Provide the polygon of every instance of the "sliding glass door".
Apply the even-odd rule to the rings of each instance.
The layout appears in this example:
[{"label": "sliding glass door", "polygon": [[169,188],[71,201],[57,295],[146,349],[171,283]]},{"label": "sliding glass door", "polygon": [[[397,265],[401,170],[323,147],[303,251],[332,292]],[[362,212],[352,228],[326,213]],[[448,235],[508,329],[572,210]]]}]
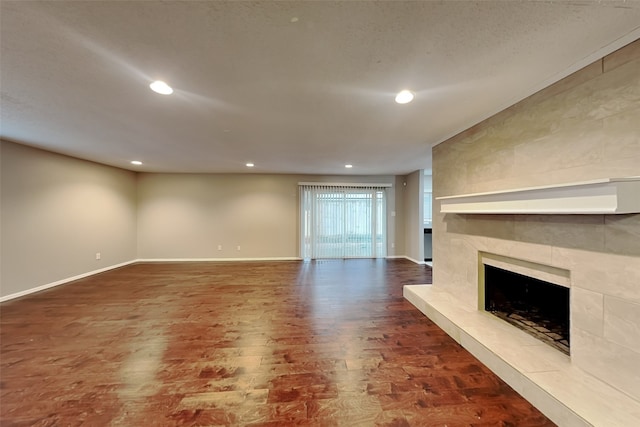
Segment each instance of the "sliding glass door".
[{"label": "sliding glass door", "polygon": [[314,185],[300,185],[301,204],[301,256],[306,259],[329,258],[376,258],[386,256],[386,196],[384,188],[374,187],[353,187]]}]

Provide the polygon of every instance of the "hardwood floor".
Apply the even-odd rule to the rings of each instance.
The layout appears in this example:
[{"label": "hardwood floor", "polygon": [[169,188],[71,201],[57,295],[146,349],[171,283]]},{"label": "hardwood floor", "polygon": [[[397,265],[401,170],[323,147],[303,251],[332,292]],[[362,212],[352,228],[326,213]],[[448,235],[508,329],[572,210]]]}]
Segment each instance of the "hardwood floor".
[{"label": "hardwood floor", "polygon": [[2,426],[197,426],[209,425],[278,426],[284,425],[433,426],[547,426],[554,425],[403,298],[402,285],[431,282],[431,269],[405,260],[338,260],[310,262],[267,262],[135,264],[1,304],[0,403]]}]

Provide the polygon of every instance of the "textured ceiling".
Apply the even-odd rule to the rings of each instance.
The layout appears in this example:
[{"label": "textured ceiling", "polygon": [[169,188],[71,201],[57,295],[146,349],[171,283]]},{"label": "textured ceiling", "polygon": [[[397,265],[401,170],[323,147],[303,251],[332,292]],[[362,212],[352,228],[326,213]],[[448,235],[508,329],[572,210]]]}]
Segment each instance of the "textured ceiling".
[{"label": "textured ceiling", "polygon": [[[132,170],[175,172],[247,172],[246,161],[257,164],[250,172],[334,174],[402,174],[430,167],[431,147],[615,49],[640,37],[640,1],[579,1],[263,2],[85,1],[30,2],[3,0],[0,4],[1,136],[10,140]],[[157,95],[147,87],[154,79],[164,79],[176,90],[172,96]],[[417,94],[413,103],[400,106],[393,101],[396,91],[409,88]],[[128,163],[135,158],[145,163],[137,169]],[[344,163],[353,163],[353,169],[344,170]]]}]

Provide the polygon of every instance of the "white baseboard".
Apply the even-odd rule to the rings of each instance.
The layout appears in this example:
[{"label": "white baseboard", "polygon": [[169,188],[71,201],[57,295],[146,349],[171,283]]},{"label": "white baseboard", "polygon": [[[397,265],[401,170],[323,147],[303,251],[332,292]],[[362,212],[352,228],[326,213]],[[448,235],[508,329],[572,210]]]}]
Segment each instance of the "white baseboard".
[{"label": "white baseboard", "polygon": [[117,264],[88,272],[75,276],[63,279],[50,283],[15,293],[8,295],[0,297],[0,302],[2,302],[17,298],[48,289],[54,287],[73,281],[97,274],[110,270],[128,265],[137,262],[137,260],[133,260],[118,264]]},{"label": "white baseboard", "polygon": [[402,257],[410,261],[420,265],[426,265],[426,262],[424,261],[419,261],[407,256],[404,256]]},{"label": "white baseboard", "polygon": [[263,257],[261,258],[157,258],[137,259],[136,262],[223,262],[228,261],[226,262],[249,261],[301,261],[303,258],[295,257]]},{"label": "white baseboard", "polygon": [[[75,276],[63,279],[27,290],[0,297],[0,302],[7,301],[51,288],[73,281],[131,264],[141,262],[208,262],[227,262],[250,261],[302,261],[301,257],[265,257],[261,258],[160,258],[138,259],[133,260],[92,271]],[[387,259],[407,259],[418,264],[425,264],[425,262],[420,262],[406,256],[388,256]]]},{"label": "white baseboard", "polygon": [[394,256],[388,256],[385,258],[390,259],[405,259],[420,265],[428,265],[428,263],[424,261],[419,261],[405,255],[396,255]]}]

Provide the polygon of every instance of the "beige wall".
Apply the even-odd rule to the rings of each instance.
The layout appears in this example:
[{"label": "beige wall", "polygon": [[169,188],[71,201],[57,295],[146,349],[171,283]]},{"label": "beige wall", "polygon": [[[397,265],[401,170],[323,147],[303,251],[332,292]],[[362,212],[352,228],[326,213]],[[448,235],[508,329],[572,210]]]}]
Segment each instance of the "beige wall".
[{"label": "beige wall", "polygon": [[[434,204],[434,285],[456,294],[470,307],[476,307],[478,284],[478,251],[484,251],[568,269],[571,273],[572,316],[571,320],[572,362],[640,401],[640,246],[640,215],[442,215],[437,200]],[[640,40],[445,142],[433,148],[434,197],[542,185],[549,185],[611,177],[640,176]]]},{"label": "beige wall", "polygon": [[[135,173],[68,157],[8,142],[3,140],[0,144],[1,208],[1,272],[0,295],[4,297],[58,281],[136,259],[136,220]],[[96,252],[101,252],[101,260],[96,260]]]},{"label": "beige wall", "polygon": [[[1,273],[0,298],[22,293],[137,259],[242,258],[290,258],[299,256],[298,182],[353,182],[394,184],[388,191],[387,219],[388,223],[388,256],[405,255],[403,203],[397,206],[396,186],[404,177],[386,176],[356,176],[165,174],[136,173],[56,154],[2,140],[0,152]],[[95,260],[97,251],[101,253],[101,260]]]},{"label": "beige wall", "polygon": [[405,238],[405,252],[406,256],[416,262],[424,262],[424,240],[423,207],[423,171],[419,170],[410,174],[405,177],[406,186],[403,186],[403,192],[405,212],[405,226],[404,230]]},{"label": "beige wall", "polygon": [[395,248],[393,253],[388,253],[391,255],[396,255],[405,256],[407,255],[405,240],[405,229],[407,221],[408,212],[405,206],[405,194],[404,185],[406,181],[406,176],[395,176],[394,186],[395,190],[395,205],[396,211],[395,220],[395,234],[393,239],[389,236],[390,240],[394,243]]},{"label": "beige wall", "polygon": [[[299,230],[298,182],[334,182],[395,183],[395,176],[330,176],[231,174],[140,174],[138,180],[138,257],[142,259],[211,258],[290,258],[299,256]],[[395,209],[395,186],[388,190],[388,201],[387,212],[389,236],[388,254],[393,256],[395,249],[391,249],[397,226],[402,227],[402,213],[393,217],[389,213]]]}]

